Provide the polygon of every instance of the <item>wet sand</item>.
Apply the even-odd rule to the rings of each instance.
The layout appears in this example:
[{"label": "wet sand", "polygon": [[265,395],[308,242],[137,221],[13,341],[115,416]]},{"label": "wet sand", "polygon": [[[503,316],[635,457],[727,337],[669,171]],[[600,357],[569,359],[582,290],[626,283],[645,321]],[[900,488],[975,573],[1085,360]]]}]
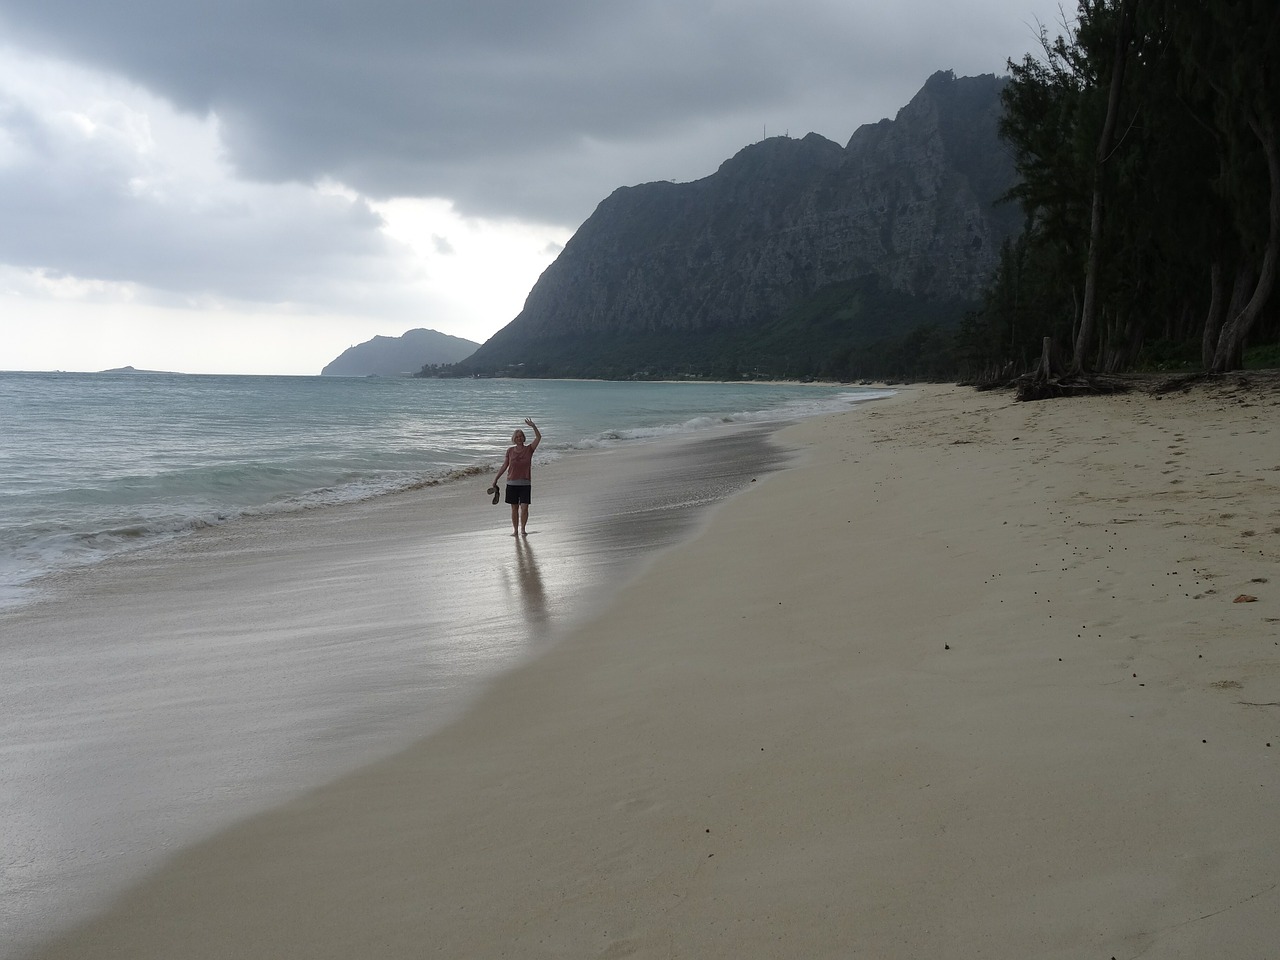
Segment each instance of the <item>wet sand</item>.
[{"label": "wet sand", "polygon": [[801,423],[783,434],[802,460],[729,501],[694,538],[672,547],[562,641],[496,681],[448,726],[397,754],[183,850],[99,917],[39,951],[38,957],[850,957],[1268,957],[1280,936],[1280,508],[1280,393],[1219,386],[1185,395],[1100,398],[1032,404],[956,388],[920,388],[854,413]]},{"label": "wet sand", "polygon": [[180,849],[217,829],[291,798],[418,739],[450,721],[491,678],[540,653],[647,559],[685,536],[709,506],[781,463],[783,453],[766,442],[770,427],[736,427],[690,440],[641,443],[605,453],[576,454],[539,467],[528,538],[511,538],[510,509],[483,494],[491,475],[355,505],[234,523],[59,578],[45,603],[0,617],[0,670],[5,776],[0,779],[0,822],[5,840],[0,881],[0,958],[76,918]]}]

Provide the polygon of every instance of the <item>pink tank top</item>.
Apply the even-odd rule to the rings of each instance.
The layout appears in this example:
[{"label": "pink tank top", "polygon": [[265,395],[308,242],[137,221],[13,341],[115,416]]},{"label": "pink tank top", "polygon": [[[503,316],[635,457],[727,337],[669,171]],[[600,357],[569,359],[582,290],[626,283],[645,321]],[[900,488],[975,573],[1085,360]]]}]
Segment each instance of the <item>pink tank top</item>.
[{"label": "pink tank top", "polygon": [[523,446],[511,446],[508,451],[508,481],[531,481],[531,467],[533,451],[530,445]]}]

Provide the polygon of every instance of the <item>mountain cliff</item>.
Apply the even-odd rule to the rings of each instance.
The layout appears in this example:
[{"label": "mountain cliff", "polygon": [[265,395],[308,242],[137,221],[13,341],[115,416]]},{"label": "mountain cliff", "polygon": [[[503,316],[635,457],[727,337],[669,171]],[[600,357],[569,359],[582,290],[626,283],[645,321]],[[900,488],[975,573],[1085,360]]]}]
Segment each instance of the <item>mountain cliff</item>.
[{"label": "mountain cliff", "polygon": [[423,328],[416,328],[398,337],[376,336],[370,340],[347,349],[321,371],[321,376],[408,376],[426,365],[453,364],[469,356],[480,345],[472,341]]},{"label": "mountain cliff", "polygon": [[812,368],[825,353],[926,322],[952,324],[976,300],[995,267],[1002,242],[1021,227],[1016,205],[996,203],[1015,181],[1014,168],[997,135],[1003,79],[990,76],[960,78],[946,71],[934,75],[896,118],[860,127],[843,147],[812,132],[801,139],[774,137],[746,147],[709,177],[688,183],[659,182],[621,188],[603,201],[538,280],[519,315],[462,365],[460,372],[520,372],[530,375],[628,376],[637,373],[711,372],[709,365],[731,363],[783,375],[805,371],[777,369],[782,356]]}]

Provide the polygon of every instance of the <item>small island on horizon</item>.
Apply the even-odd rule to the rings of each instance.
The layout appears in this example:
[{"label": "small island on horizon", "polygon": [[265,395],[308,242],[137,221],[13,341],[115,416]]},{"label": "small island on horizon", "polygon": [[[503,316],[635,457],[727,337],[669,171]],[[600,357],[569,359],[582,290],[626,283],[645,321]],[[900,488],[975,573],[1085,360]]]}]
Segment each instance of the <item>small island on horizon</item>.
[{"label": "small island on horizon", "polygon": [[98,371],[98,373],[105,374],[113,374],[117,373],[130,374],[158,374],[185,375],[178,371],[168,371],[162,370],[140,369],[136,368],[130,365]]}]

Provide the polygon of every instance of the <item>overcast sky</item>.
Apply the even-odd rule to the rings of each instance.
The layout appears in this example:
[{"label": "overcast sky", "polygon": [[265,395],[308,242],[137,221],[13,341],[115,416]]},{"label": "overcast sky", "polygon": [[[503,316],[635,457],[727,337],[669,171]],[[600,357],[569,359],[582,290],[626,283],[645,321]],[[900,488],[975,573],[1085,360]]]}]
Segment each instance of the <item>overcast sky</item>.
[{"label": "overcast sky", "polygon": [[516,316],[537,277],[600,200],[622,184],[703,178],[744,146],[766,135],[818,133],[843,144],[860,124],[894,116],[935,70],[1004,74],[1006,61],[1034,49],[1040,22],[1057,31],[1060,4],[1034,0],[737,0],[629,0],[628,4],[574,0],[0,0],[0,369],[95,370],[118,366],[202,372],[313,374],[350,344],[423,326],[482,342]]}]

